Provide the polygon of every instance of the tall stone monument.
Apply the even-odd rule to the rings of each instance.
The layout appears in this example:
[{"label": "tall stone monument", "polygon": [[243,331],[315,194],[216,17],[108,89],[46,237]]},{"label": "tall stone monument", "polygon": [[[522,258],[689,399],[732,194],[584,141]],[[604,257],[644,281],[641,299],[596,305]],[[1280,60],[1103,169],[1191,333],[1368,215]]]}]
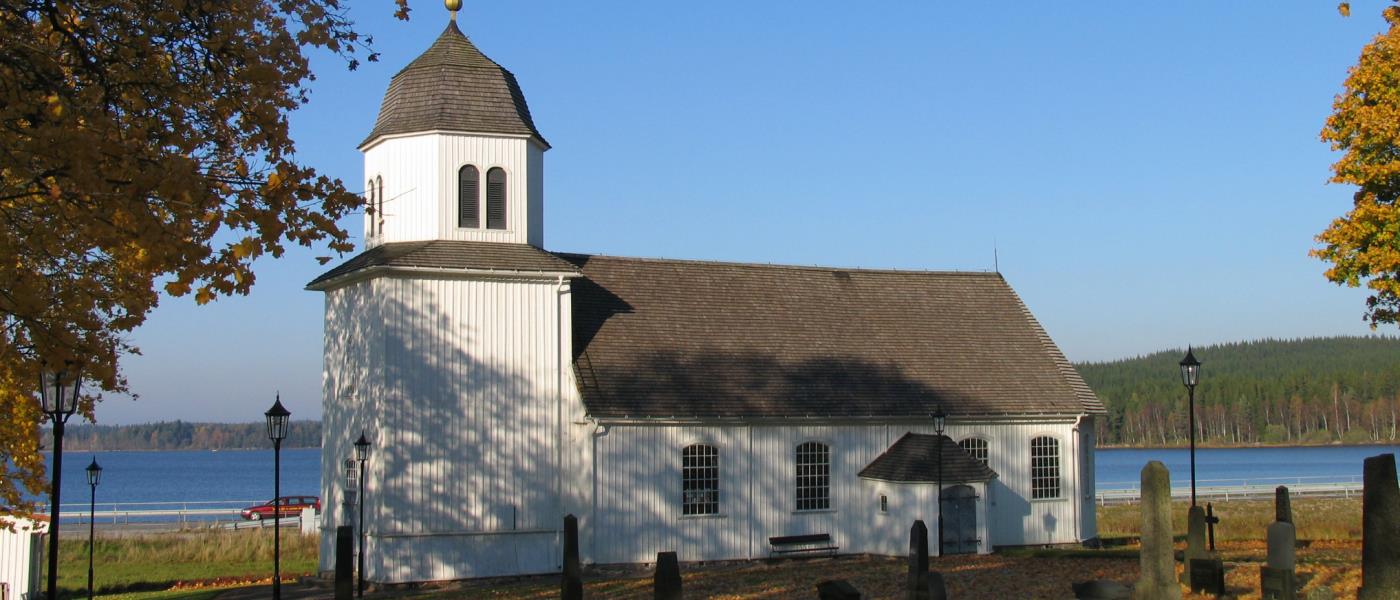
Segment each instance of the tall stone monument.
[{"label": "tall stone monument", "polygon": [[1289,489],[1285,486],[1278,486],[1276,489],[1276,496],[1275,500],[1276,508],[1276,522],[1294,523],[1291,509],[1290,494]]},{"label": "tall stone monument", "polygon": [[907,582],[906,581],[907,596],[908,600],[930,600],[928,588],[929,581],[928,544],[928,528],[922,520],[916,520],[911,527]]},{"label": "tall stone monument", "polygon": [[1362,578],[1362,585],[1356,597],[1360,600],[1400,599],[1400,489],[1397,485],[1395,454],[1383,454],[1364,459]]},{"label": "tall stone monument", "polygon": [[564,538],[562,579],[561,586],[561,600],[582,600],[583,594],[582,572],[579,555],[578,526],[577,518],[570,513],[564,517]]},{"label": "tall stone monument", "polygon": [[654,593],[654,600],[682,600],[683,596],[682,581],[678,559],[676,552],[670,551],[668,552],[658,552],[656,562],[653,585]]},{"label": "tall stone monument", "polygon": [[1160,461],[1151,461],[1141,470],[1141,503],[1142,519],[1140,565],[1140,578],[1134,587],[1133,598],[1137,600],[1178,600],[1182,597],[1175,573],[1170,507],[1170,478],[1168,469]]}]

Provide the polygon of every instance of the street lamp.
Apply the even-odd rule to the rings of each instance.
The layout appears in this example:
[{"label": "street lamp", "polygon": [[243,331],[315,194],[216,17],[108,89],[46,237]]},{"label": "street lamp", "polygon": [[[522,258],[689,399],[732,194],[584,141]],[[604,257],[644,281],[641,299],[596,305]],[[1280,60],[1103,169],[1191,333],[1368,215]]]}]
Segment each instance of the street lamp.
[{"label": "street lamp", "polygon": [[370,444],[362,430],[360,437],[354,443],[356,459],[359,465],[359,492],[358,496],[359,510],[358,523],[359,541],[357,585],[358,596],[363,599],[365,576],[364,558],[365,552],[364,507],[364,500],[367,489],[367,483],[365,477],[365,464],[368,456]]},{"label": "street lamp", "polygon": [[1195,457],[1195,441],[1194,390],[1198,382],[1199,371],[1201,363],[1194,357],[1192,350],[1188,346],[1188,352],[1179,364],[1184,385],[1188,388],[1189,399],[1190,453],[1191,499],[1191,505],[1196,507],[1196,480]]},{"label": "street lamp", "polygon": [[94,572],[93,568],[94,548],[95,498],[95,489],[99,483],[102,469],[96,461],[94,456],[91,463],[86,469],[87,478],[91,489],[89,529],[89,552],[88,589],[89,600],[93,600],[94,592]]},{"label": "street lamp", "polygon": [[46,363],[40,373],[40,389],[41,409],[50,419],[53,424],[54,447],[53,454],[53,468],[50,498],[51,516],[49,526],[48,578],[48,600],[57,600],[57,583],[60,491],[61,487],[62,445],[65,423],[77,409],[82,369],[71,361],[65,361],[62,369],[52,370]]},{"label": "street lamp", "polygon": [[283,504],[280,494],[280,447],[287,434],[290,413],[280,402],[280,393],[278,393],[274,405],[265,413],[268,435],[274,446],[274,563],[273,596],[274,600],[281,600],[280,573],[280,516],[283,509]]},{"label": "street lamp", "polygon": [[938,522],[937,531],[938,540],[937,542],[938,556],[942,557],[944,553],[944,523],[942,519],[942,483],[943,479],[942,442],[946,421],[946,416],[941,407],[932,415],[936,434],[937,478],[937,518]]}]

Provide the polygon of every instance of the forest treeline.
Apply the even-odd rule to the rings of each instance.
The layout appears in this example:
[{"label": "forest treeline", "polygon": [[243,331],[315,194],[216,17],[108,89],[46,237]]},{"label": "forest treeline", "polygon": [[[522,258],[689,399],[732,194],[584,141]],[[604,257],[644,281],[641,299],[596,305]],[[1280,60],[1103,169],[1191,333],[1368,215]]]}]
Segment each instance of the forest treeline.
[{"label": "forest treeline", "polygon": [[[1375,336],[1256,341],[1208,346],[1193,350],[1202,364],[1196,394],[1197,443],[1221,445],[1256,444],[1301,444],[1391,442],[1397,438],[1397,416],[1400,412],[1400,338]],[[1178,365],[1185,350],[1171,350],[1119,361],[1076,364],[1078,370],[1105,405],[1109,414],[1096,422],[1099,445],[1153,446],[1186,445],[1189,431],[1188,396]]]},{"label": "forest treeline", "polygon": [[[175,421],[133,425],[112,425],[70,424],[65,428],[64,451],[141,450],[195,450],[271,448],[272,444],[267,435],[266,423],[262,422],[240,423],[195,423]],[[319,421],[290,421],[287,437],[282,444],[283,448],[321,447],[321,425]],[[47,441],[52,438],[46,429],[40,439]]]}]

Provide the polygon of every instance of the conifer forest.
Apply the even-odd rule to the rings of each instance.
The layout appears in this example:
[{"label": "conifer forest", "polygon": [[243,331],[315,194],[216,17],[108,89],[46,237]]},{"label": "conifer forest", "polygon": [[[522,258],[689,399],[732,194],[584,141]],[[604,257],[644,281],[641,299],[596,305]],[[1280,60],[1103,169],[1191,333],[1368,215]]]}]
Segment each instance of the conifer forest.
[{"label": "conifer forest", "polygon": [[[1374,336],[1252,341],[1194,348],[1194,354],[1203,363],[1195,392],[1197,443],[1206,445],[1388,443],[1396,440],[1400,405],[1400,338]],[[1181,378],[1179,364],[1186,350],[1178,349],[1118,361],[1076,364],[1077,369],[1107,407],[1108,415],[1097,420],[1098,445],[1147,446],[1187,445],[1189,427],[1188,392]]]}]

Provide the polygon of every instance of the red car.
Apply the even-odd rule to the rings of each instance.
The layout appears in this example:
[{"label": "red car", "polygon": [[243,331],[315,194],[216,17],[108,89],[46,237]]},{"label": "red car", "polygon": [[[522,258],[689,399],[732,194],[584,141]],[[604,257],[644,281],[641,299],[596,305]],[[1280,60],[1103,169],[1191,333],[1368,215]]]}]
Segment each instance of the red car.
[{"label": "red car", "polygon": [[298,515],[304,510],[309,509],[320,510],[320,502],[318,497],[306,496],[288,496],[262,504],[242,509],[241,514],[244,519],[257,520],[274,517],[275,513],[280,512],[280,516],[285,517]]}]

